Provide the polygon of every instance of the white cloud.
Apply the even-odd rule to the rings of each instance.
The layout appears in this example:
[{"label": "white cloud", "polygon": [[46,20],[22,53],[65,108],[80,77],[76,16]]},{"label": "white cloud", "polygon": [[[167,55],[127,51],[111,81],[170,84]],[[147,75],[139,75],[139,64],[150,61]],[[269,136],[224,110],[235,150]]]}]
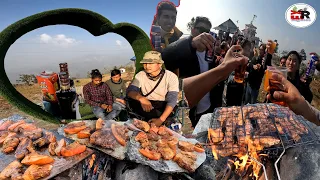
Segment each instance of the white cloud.
[{"label": "white cloud", "polygon": [[59,46],[66,47],[79,43],[76,39],[68,37],[67,36],[63,34],[59,34],[54,36],[51,36],[45,33],[40,35],[40,42],[48,44],[51,44]]},{"label": "white cloud", "polygon": [[122,46],[122,42],[120,40],[116,40],[116,44],[119,46]]}]

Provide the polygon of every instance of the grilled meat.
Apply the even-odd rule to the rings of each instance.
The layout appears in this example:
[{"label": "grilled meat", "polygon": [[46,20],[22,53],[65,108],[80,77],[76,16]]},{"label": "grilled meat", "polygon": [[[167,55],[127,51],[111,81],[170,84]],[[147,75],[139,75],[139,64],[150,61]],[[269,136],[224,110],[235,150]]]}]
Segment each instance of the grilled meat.
[{"label": "grilled meat", "polygon": [[17,146],[18,146],[20,141],[16,134],[17,133],[13,133],[9,135],[8,135],[4,141],[3,143],[2,152],[6,153],[7,154],[13,152]]},{"label": "grilled meat", "polygon": [[172,135],[169,131],[167,127],[163,126],[161,126],[160,128],[159,126],[158,133],[159,135],[167,137]]},{"label": "grilled meat", "polygon": [[208,138],[210,142],[214,143],[218,143],[222,141],[224,137],[224,133],[223,133],[221,128],[213,129],[209,128],[208,131]]},{"label": "grilled meat", "polygon": [[4,180],[13,179],[22,171],[22,167],[23,165],[18,161],[16,160],[12,162],[0,173],[0,180]]},{"label": "grilled meat", "polygon": [[69,124],[64,128],[64,132],[67,134],[76,134],[81,131],[85,129],[86,127],[86,126],[85,122],[79,122],[75,123],[71,123]]},{"label": "grilled meat", "polygon": [[57,142],[53,142],[49,144],[48,149],[49,152],[51,156],[52,156],[56,155],[55,150],[58,144]]},{"label": "grilled meat", "polygon": [[140,143],[141,147],[144,148],[148,147],[150,145],[149,142],[147,134],[144,132],[139,132],[135,138],[136,141]]},{"label": "grilled meat", "polygon": [[36,140],[42,137],[43,133],[42,129],[41,128],[37,128],[37,129],[30,131],[24,131],[23,134],[24,136],[29,138],[34,141],[35,140]]},{"label": "grilled meat", "polygon": [[25,121],[23,120],[19,120],[18,122],[14,123],[8,127],[9,132],[10,131],[14,131],[14,129],[20,125],[25,123]]},{"label": "grilled meat", "polygon": [[23,123],[15,127],[13,131],[17,133],[23,133],[25,131],[32,131],[37,129],[37,128],[34,124],[28,123]]},{"label": "grilled meat", "polygon": [[23,176],[24,180],[35,180],[47,177],[49,176],[53,167],[52,165],[48,164],[40,166],[38,165],[33,165],[29,166],[25,172],[24,172]]},{"label": "grilled meat", "polygon": [[14,123],[13,121],[9,120],[5,121],[0,125],[0,131],[4,131],[9,129],[7,128]]},{"label": "grilled meat", "polygon": [[99,130],[93,133],[90,137],[90,143],[93,144],[100,146],[104,148],[114,149],[116,142],[116,140],[114,136],[113,136],[110,128],[104,128],[106,129]]},{"label": "grilled meat", "polygon": [[33,142],[34,146],[39,147],[40,147],[40,148],[53,142],[56,142],[56,138],[52,132],[45,132],[44,136],[40,138]]},{"label": "grilled meat", "polygon": [[194,144],[193,144],[189,142],[184,141],[180,141],[178,142],[178,146],[182,151],[193,152],[194,150]]},{"label": "grilled meat", "polygon": [[2,145],[4,141],[9,134],[9,132],[5,131],[0,131],[0,145]]},{"label": "grilled meat", "polygon": [[80,140],[81,139],[89,138],[91,134],[91,128],[88,127],[86,128],[78,133],[77,132],[77,136]]},{"label": "grilled meat", "polygon": [[51,157],[46,155],[42,155],[35,153],[31,153],[33,154],[28,154],[21,162],[22,164],[29,165],[44,165],[49,164],[54,162],[54,159]]},{"label": "grilled meat", "polygon": [[29,138],[24,138],[26,137],[22,138],[21,139],[21,140],[15,152],[15,157],[18,159],[23,159],[27,154],[35,152],[32,142]]},{"label": "grilled meat", "polygon": [[96,122],[96,130],[99,130],[103,128],[105,124],[104,121],[104,119],[103,121],[100,117]]},{"label": "grilled meat", "polygon": [[159,129],[154,123],[152,123],[150,124],[150,128],[149,132],[152,132],[156,134],[158,133]]},{"label": "grilled meat", "polygon": [[192,153],[188,152],[181,151],[181,152],[176,155],[173,159],[179,166],[189,171],[189,172],[193,172],[196,170],[193,167],[195,163],[196,159],[196,155]]},{"label": "grilled meat", "polygon": [[137,128],[146,132],[149,132],[150,128],[150,126],[147,122],[136,119],[135,120],[134,118],[133,123]]},{"label": "grilled meat", "polygon": [[171,149],[168,144],[168,141],[166,140],[161,139],[157,142],[158,150],[161,154],[163,159],[168,160],[172,159],[175,155],[175,150]]},{"label": "grilled meat", "polygon": [[128,130],[127,127],[113,123],[112,125],[111,123],[111,128],[113,136],[114,136],[118,143],[119,143],[123,146],[127,145],[126,144],[126,140],[128,139],[128,135],[127,134]]},{"label": "grilled meat", "polygon": [[77,142],[74,142],[70,144],[65,147],[62,147],[61,151],[61,155],[65,157],[68,157],[73,156],[79,154],[80,154],[85,151],[86,151],[86,146],[84,145],[82,145]]},{"label": "grilled meat", "polygon": [[54,151],[57,156],[60,156],[61,154],[61,149],[66,146],[66,141],[63,139],[61,139],[57,144],[57,145]]},{"label": "grilled meat", "polygon": [[159,160],[161,158],[161,154],[156,151],[148,149],[149,148],[145,148],[143,149],[139,149],[139,152],[144,156],[151,160]]},{"label": "grilled meat", "polygon": [[151,133],[147,133],[147,135],[148,139],[153,141],[157,141],[162,137],[158,137],[160,136],[152,131],[149,132]]}]

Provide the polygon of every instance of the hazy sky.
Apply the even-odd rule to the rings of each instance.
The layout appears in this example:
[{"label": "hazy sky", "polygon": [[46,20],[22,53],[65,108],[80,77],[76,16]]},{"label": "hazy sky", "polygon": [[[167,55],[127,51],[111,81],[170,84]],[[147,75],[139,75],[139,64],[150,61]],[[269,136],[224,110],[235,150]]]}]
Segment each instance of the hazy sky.
[{"label": "hazy sky", "polygon": [[[59,62],[66,62],[70,63],[69,67],[71,74],[81,76],[92,69],[97,68],[103,71],[103,67],[129,63],[130,58],[134,56],[133,51],[127,41],[121,36],[114,34],[109,34],[99,37],[94,37],[82,29],[75,27],[62,25],[46,27],[32,31],[24,36],[11,46],[7,54],[5,61],[6,72],[11,80],[19,73],[37,73],[45,69],[49,69],[57,71]],[[315,0],[303,1],[287,0],[283,1],[271,0],[202,0],[181,0],[178,10],[178,14],[176,26],[185,33],[188,34],[186,25],[192,17],[199,16],[207,16],[211,21],[214,27],[230,18],[235,22],[239,21],[238,25],[242,31],[244,25],[251,22],[253,15],[258,15],[253,24],[257,27],[257,36],[261,38],[265,41],[268,39],[277,39],[278,41],[280,50],[299,50],[304,48],[307,53],[313,51],[320,52],[320,37],[319,35],[320,23],[319,17],[314,24],[308,28],[298,29],[291,26],[285,21],[285,13],[288,7],[295,3],[306,3],[312,6],[316,11],[320,12],[320,2]],[[0,30],[2,30],[11,24],[23,18],[43,11],[61,8],[82,8],[94,11],[106,17],[114,23],[121,22],[128,22],[137,25],[148,34],[153,17],[156,11],[156,5],[161,1],[157,0],[94,0],[90,1],[86,0],[70,0],[66,1],[60,0],[1,0],[0,5],[1,9],[0,14]],[[178,0],[172,1],[178,6]]]}]

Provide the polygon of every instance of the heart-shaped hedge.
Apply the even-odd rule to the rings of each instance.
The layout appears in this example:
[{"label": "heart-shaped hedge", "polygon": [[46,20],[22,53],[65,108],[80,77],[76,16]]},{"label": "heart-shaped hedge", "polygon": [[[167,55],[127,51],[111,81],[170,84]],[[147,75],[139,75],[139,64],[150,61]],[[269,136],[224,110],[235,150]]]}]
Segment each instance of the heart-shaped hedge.
[{"label": "heart-shaped hedge", "polygon": [[79,9],[69,8],[67,9],[57,9],[36,14],[23,19],[9,26],[0,33],[0,95],[7,99],[11,104],[17,106],[19,110],[43,120],[55,123],[59,123],[58,119],[45,111],[39,106],[28,100],[15,89],[10,82],[5,72],[4,63],[5,56],[9,48],[18,38],[31,31],[45,26],[54,25],[70,25],[79,27],[84,29],[91,33],[94,36],[99,36],[111,32],[121,35],[130,43],[134,51],[137,60],[136,63],[136,72],[140,71],[143,68],[139,62],[143,57],[144,53],[152,49],[149,38],[143,30],[133,24],[123,23],[114,24],[100,14],[84,9]]}]

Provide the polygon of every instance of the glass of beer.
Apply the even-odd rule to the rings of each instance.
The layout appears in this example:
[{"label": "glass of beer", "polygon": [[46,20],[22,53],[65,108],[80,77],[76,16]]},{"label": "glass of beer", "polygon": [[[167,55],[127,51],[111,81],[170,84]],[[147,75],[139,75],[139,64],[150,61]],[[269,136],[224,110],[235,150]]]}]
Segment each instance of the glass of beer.
[{"label": "glass of beer", "polygon": [[273,54],[277,44],[276,42],[270,41],[272,42],[269,49],[268,48],[268,53],[271,54]]},{"label": "glass of beer", "polygon": [[245,78],[246,66],[247,65],[242,65],[235,69],[234,81],[238,83],[243,83]]},{"label": "glass of beer", "polygon": [[286,67],[278,67],[274,69],[276,70],[267,70],[266,75],[267,73],[265,81],[269,81],[268,82],[269,89],[268,89],[271,96],[270,100],[271,102],[279,105],[286,106],[285,102],[279,101],[273,98],[273,95],[275,91],[285,91],[283,84],[282,84],[277,81],[273,80],[271,76],[272,74],[272,72],[281,73],[286,79],[287,77],[287,73],[288,71]]}]

